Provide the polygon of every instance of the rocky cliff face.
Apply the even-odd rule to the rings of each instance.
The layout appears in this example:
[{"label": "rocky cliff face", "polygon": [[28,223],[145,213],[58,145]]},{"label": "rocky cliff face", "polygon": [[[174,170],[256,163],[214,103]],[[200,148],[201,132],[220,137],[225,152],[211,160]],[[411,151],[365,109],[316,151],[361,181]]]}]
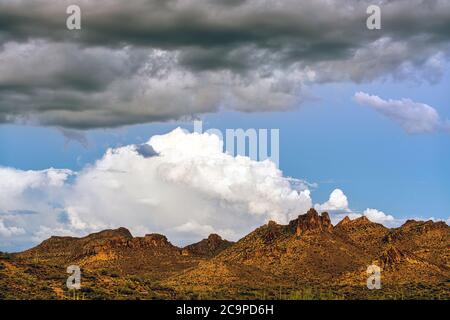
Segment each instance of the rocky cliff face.
[{"label": "rocky cliff face", "polygon": [[300,236],[305,233],[310,232],[332,232],[333,228],[331,221],[327,212],[323,212],[320,216],[315,209],[311,209],[305,214],[300,216],[294,220],[289,223],[291,230],[295,230],[295,235]]}]

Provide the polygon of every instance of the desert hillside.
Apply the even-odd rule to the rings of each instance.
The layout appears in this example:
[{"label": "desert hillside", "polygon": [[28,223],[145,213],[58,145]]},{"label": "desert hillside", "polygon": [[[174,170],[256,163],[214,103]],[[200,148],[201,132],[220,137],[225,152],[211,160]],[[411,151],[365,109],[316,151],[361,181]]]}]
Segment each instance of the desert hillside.
[{"label": "desert hillside", "polygon": [[[133,237],[127,229],[106,230],[82,238],[66,237],[51,237],[32,249],[13,254],[0,254],[0,297],[4,299],[144,299],[263,298],[286,299],[399,299],[410,298],[450,299],[450,227],[443,222],[409,220],[399,228],[391,229],[362,217],[352,220],[347,217],[333,227],[327,212],[320,214],[312,209],[286,225],[280,225],[272,221],[258,228],[234,244],[214,234],[199,242],[182,248],[175,246],[163,235],[151,234],[141,237]],[[66,289],[66,268],[70,265],[79,265],[82,271],[81,290],[75,291]],[[377,290],[366,289],[367,267],[373,263],[381,268],[382,289]]]}]

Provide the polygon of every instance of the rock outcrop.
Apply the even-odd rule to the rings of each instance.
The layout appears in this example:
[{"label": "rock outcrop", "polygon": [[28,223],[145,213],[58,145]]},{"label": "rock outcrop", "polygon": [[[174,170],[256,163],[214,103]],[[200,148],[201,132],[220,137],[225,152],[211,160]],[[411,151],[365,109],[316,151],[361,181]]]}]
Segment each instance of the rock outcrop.
[{"label": "rock outcrop", "polygon": [[212,257],[216,255],[233,244],[234,243],[223,239],[217,234],[210,234],[207,239],[204,239],[197,243],[192,244],[187,246],[183,248],[182,253],[184,255],[195,255],[205,257]]},{"label": "rock outcrop", "polygon": [[290,222],[289,226],[291,230],[295,230],[295,233],[298,237],[307,232],[314,231],[323,232],[332,232],[333,228],[330,218],[327,212],[323,212],[320,216],[315,209],[311,209],[305,214],[300,216],[296,219]]}]

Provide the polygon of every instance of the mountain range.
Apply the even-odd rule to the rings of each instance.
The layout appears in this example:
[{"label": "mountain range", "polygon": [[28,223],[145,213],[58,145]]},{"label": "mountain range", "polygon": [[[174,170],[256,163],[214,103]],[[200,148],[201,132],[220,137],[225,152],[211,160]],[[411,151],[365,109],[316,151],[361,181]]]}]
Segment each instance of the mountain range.
[{"label": "mountain range", "polygon": [[[270,221],[234,243],[223,239],[219,235],[213,234],[197,243],[181,248],[171,244],[164,235],[150,234],[136,238],[125,228],[101,231],[81,238],[69,237],[51,237],[35,247],[22,252],[10,254],[0,253],[0,298],[5,299],[283,299],[450,299],[450,227],[444,222],[407,220],[401,227],[389,229],[381,224],[372,222],[364,216],[353,220],[346,217],[336,225],[332,226],[328,213],[319,213],[313,209],[284,225]],[[67,289],[66,284],[67,275],[66,268],[70,265],[78,265],[81,270],[81,289],[77,291]],[[367,269],[372,264],[381,269],[381,288],[372,290],[367,288]]]}]

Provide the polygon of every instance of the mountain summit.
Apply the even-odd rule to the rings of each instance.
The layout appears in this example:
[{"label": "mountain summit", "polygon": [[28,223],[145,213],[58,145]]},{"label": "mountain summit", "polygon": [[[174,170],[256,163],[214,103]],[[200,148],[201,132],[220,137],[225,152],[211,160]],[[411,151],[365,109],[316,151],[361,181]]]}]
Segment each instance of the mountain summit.
[{"label": "mountain summit", "polygon": [[300,216],[296,219],[290,222],[289,225],[293,231],[295,230],[296,235],[300,236],[305,233],[311,231],[316,231],[323,232],[321,231],[332,232],[333,228],[331,221],[327,212],[323,212],[320,216],[315,209],[311,209],[305,214]]},{"label": "mountain summit", "polygon": [[186,246],[183,250],[183,254],[188,255],[194,255],[206,257],[212,257],[216,255],[233,244],[234,243],[223,239],[217,234],[210,234],[207,239],[204,239],[197,243],[190,245]]}]

